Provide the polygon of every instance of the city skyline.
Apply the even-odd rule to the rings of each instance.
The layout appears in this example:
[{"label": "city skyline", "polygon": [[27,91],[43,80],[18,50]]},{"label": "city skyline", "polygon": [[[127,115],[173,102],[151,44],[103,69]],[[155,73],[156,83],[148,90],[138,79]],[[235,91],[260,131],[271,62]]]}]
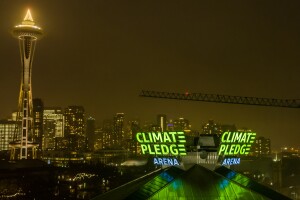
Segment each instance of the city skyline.
[{"label": "city skyline", "polygon": [[4,1],[0,2],[2,25],[0,30],[2,63],[0,73],[5,75],[0,79],[1,90],[6,92],[1,99],[0,118],[7,118],[12,110],[16,109],[19,84],[20,64],[17,48],[18,43],[8,33],[22,18],[29,7],[36,22],[45,29],[45,39],[37,44],[38,51],[35,56],[33,71],[33,97],[43,99],[45,107],[56,106],[81,105],[85,107],[87,114],[95,117],[98,122],[111,117],[114,113],[123,112],[130,118],[139,118],[143,120],[155,119],[157,114],[166,114],[168,118],[184,117],[190,120],[195,129],[200,129],[203,123],[210,119],[223,124],[234,124],[238,127],[246,127],[271,140],[275,147],[287,145],[298,147],[300,114],[298,109],[275,108],[235,105],[224,105],[209,103],[154,99],[145,99],[137,96],[142,89],[177,92],[197,92],[262,97],[299,99],[300,81],[298,77],[300,60],[299,20],[298,10],[300,3],[266,2],[253,1],[249,3],[232,1],[224,3],[190,1],[186,3],[156,1],[152,2],[92,2],[88,4],[78,0],[70,4],[66,2],[36,2],[24,3],[18,0],[14,4]]}]

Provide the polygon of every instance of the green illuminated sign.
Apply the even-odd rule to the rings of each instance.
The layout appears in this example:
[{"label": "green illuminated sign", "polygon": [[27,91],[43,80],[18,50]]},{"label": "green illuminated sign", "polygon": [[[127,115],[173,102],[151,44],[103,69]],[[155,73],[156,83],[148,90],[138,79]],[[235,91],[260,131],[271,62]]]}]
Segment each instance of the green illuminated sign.
[{"label": "green illuminated sign", "polygon": [[141,149],[143,154],[160,155],[167,155],[171,154],[176,156],[179,155],[186,155],[185,143],[186,143],[184,132],[146,132],[148,133],[142,132],[140,132],[136,134],[136,136],[137,141],[141,144]]},{"label": "green illuminated sign", "polygon": [[256,133],[248,132],[225,132],[222,134],[221,141],[221,142],[218,155],[239,155],[248,154],[253,143],[254,143],[256,135]]}]

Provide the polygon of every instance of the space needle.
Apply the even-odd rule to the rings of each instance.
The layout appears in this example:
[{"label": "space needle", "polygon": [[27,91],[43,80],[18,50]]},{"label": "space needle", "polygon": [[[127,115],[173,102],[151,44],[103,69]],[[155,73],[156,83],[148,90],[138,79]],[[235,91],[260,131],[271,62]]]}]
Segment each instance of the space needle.
[{"label": "space needle", "polygon": [[32,159],[36,158],[36,149],[38,144],[33,141],[33,115],[32,92],[32,84],[31,80],[32,74],[32,64],[33,60],[36,41],[41,38],[42,34],[42,30],[40,27],[36,26],[31,14],[30,10],[28,10],[24,19],[21,24],[14,27],[12,32],[15,37],[19,40],[19,46],[21,58],[21,68],[22,66],[20,92],[19,96],[17,121],[19,122],[19,127],[15,134],[13,142],[10,143],[11,151],[10,158],[11,160],[22,159]]}]

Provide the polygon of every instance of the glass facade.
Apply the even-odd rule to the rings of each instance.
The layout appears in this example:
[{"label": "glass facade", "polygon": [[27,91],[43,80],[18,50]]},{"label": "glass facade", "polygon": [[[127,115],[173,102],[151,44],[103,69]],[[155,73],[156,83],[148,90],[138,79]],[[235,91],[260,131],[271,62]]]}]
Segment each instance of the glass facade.
[{"label": "glass facade", "polygon": [[246,177],[224,167],[218,168],[215,172],[199,165],[195,165],[186,171],[175,167],[166,168],[146,182],[141,183],[141,180],[136,180],[137,184],[132,183],[124,185],[101,196],[94,198],[94,200],[100,199],[104,200],[117,199],[131,199],[172,200],[182,200],[186,199],[191,200],[211,200],[215,199],[220,200],[230,200],[234,199],[247,200],[281,199],[290,199]]},{"label": "glass facade", "polygon": [[152,196],[150,199],[156,200],[161,199],[169,199],[176,200],[187,199],[208,199],[206,200],[213,199],[229,200],[232,199],[245,199],[250,200],[269,199],[264,196],[249,190],[205,168],[198,165],[195,165],[182,176],[178,178],[173,181],[168,185]]},{"label": "glass facade", "polygon": [[48,108],[44,110],[43,117],[44,134],[43,141],[43,148],[44,150],[49,149],[54,149],[56,146],[56,138],[62,138],[64,135],[64,117],[61,108]]},{"label": "glass facade", "polygon": [[178,169],[180,168],[171,167],[161,173],[145,184],[136,191],[126,198],[127,199],[147,199],[149,198],[166,186],[175,179],[175,178],[184,173],[184,170]]},{"label": "glass facade", "polygon": [[259,183],[241,174],[229,169],[225,167],[219,167],[214,171],[221,175],[227,178],[231,181],[239,184],[250,190],[260,193],[267,197],[271,199],[281,199],[279,200],[289,199],[289,198],[275,191],[270,188]]},{"label": "glass facade", "polygon": [[9,150],[9,143],[13,141],[14,134],[16,129],[16,122],[12,121],[2,120],[0,122],[0,151],[4,151]]},{"label": "glass facade", "polygon": [[65,119],[64,129],[65,128],[64,136],[67,140],[67,149],[71,151],[84,150],[86,149],[85,125],[85,111],[83,107],[84,106],[67,106],[69,107],[65,109],[64,115]]}]

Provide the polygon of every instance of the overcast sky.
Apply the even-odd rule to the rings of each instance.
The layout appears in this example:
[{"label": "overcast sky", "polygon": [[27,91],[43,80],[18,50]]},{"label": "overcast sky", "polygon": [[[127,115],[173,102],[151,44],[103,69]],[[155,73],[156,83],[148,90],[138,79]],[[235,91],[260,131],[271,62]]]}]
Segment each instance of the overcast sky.
[{"label": "overcast sky", "polygon": [[196,92],[261,97],[300,99],[300,1],[251,0],[247,1],[208,1],[127,0],[80,0],[22,1],[0,0],[0,7],[0,88],[1,92],[0,105],[0,118],[7,118],[17,107],[20,83],[21,64],[17,40],[10,35],[13,26],[21,23],[29,7],[37,25],[43,28],[45,35],[37,44],[33,65],[33,98],[42,98],[46,106],[56,106],[81,105],[85,107],[87,115],[95,117],[100,126],[103,119],[112,118],[115,113],[124,111],[126,119],[140,118],[142,122],[146,120],[155,122],[157,114],[164,113],[169,118],[185,117],[190,120],[193,128],[198,129],[211,118],[222,124],[234,124],[239,128],[245,127],[253,130],[260,136],[270,138],[274,148],[286,145],[299,147],[300,131],[300,109],[277,108],[181,101],[137,97],[142,89],[175,92]]}]

